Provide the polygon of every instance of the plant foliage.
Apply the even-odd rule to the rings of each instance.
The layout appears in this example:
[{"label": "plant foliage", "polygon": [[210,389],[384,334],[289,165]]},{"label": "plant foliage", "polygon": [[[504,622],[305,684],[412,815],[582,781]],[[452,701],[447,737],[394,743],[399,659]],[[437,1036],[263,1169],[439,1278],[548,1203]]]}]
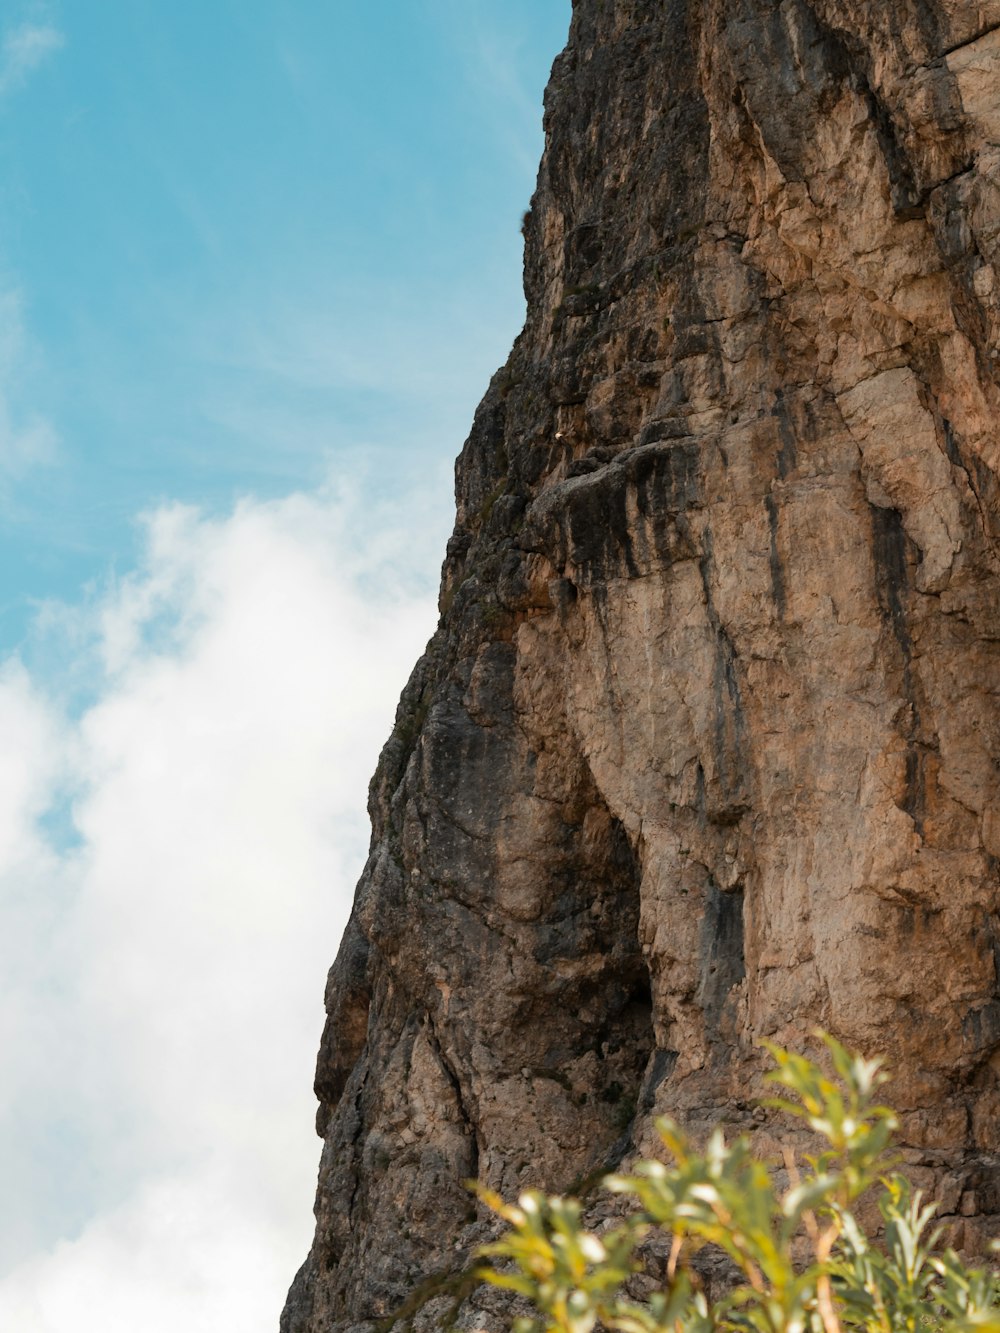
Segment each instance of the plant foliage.
[{"label": "plant foliage", "polygon": [[[479,1279],[525,1296],[538,1313],[515,1321],[515,1333],[589,1333],[596,1328],[643,1333],[842,1333],[853,1329],[882,1333],[1000,1333],[1000,1280],[994,1272],[966,1267],[953,1251],[936,1249],[941,1233],[930,1225],[936,1208],[891,1167],[887,1152],[897,1122],[892,1111],[876,1102],[876,1092],[885,1077],[878,1066],[823,1034],[833,1074],[799,1055],[769,1045],[776,1067],[768,1076],[777,1093],[769,1102],[808,1127],[822,1148],[799,1161],[787,1150],[782,1171],[770,1169],[755,1156],[745,1135],[728,1144],[718,1129],[701,1152],[669,1118],[656,1123],[672,1162],[642,1161],[631,1175],[609,1176],[604,1186],[635,1205],[625,1221],[598,1234],[585,1226],[579,1201],[528,1191],[514,1207],[485,1189],[479,1196],[510,1225],[501,1239],[479,1251],[490,1262],[478,1270]],[[628,1279],[641,1270],[640,1246],[656,1229],[670,1240],[670,1256],[663,1288],[641,1302],[627,1296]],[[706,1244],[722,1249],[739,1271],[740,1282],[720,1298],[709,1302],[689,1261]],[[878,1242],[867,1235],[852,1209],[869,1190],[875,1193],[882,1222]]]}]

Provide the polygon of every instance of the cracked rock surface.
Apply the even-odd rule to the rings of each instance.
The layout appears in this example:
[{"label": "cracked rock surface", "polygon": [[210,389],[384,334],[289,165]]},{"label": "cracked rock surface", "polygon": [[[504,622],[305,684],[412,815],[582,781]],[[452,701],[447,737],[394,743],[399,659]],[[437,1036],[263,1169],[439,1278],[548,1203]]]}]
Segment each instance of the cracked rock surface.
[{"label": "cracked rock surface", "polygon": [[[456,468],[457,518],[444,569],[439,628],[408,683],[370,791],[373,845],[329,988],[316,1085],[323,1142],[313,1248],[290,1292],[282,1333],[357,1329],[394,1312],[426,1277],[459,1265],[486,1228],[462,1182],[473,1176],[508,1194],[528,1183],[565,1190],[653,1143],[651,1117],[669,1111],[699,1133],[718,1122],[753,1129],[763,1152],[775,1149],[776,1126],[753,1115],[762,1037],[801,1047],[817,1023],[855,1047],[888,1054],[909,1173],[941,1198],[952,1244],[976,1254],[1000,1228],[1000,490],[1000,0],[575,0],[571,33],[546,91],[546,148],[525,234],[526,327],[484,398]],[[499,1326],[488,1299],[464,1323]]]}]

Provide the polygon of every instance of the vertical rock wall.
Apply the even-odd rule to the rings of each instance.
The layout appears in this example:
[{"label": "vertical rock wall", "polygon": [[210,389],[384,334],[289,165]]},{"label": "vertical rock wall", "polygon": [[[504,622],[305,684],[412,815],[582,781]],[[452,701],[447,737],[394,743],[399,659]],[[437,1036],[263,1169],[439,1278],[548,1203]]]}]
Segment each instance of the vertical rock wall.
[{"label": "vertical rock wall", "polygon": [[576,0],[568,49],[556,60],[546,99],[547,146],[526,230],[527,326],[485,396],[457,466],[457,522],[444,569],[441,625],[409,682],[371,789],[372,851],[330,985],[317,1080],[323,1141],[315,1244],[288,1297],[284,1333],[323,1333],[383,1316],[480,1234],[463,1180],[472,1175],[506,1192],[528,1182],[563,1189],[648,1142],[650,1117],[669,1110],[693,1125],[749,1123],[761,1036],[797,1045],[817,1022],[853,1045],[890,1054],[910,1170],[943,1198],[957,1244],[973,1250],[1000,1227],[1000,916],[1000,495],[1000,0]]}]

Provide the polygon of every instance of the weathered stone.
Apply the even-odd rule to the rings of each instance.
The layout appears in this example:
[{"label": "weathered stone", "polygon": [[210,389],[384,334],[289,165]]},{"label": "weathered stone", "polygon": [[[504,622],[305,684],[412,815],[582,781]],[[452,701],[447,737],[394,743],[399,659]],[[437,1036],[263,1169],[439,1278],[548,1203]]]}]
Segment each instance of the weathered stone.
[{"label": "weathered stone", "polygon": [[[424,1278],[460,1263],[487,1228],[461,1184],[471,1174],[508,1193],[529,1181],[564,1190],[630,1152],[652,1149],[651,1117],[668,1110],[700,1133],[718,1121],[754,1129],[762,1151],[777,1150],[776,1128],[753,1111],[762,1036],[801,1046],[818,1022],[852,1045],[890,1055],[908,1169],[946,1202],[951,1239],[973,1252],[993,1233],[1000,1210],[1000,894],[1000,491],[1000,4],[995,0],[698,0],[576,0],[571,35],[546,91],[546,151],[526,228],[527,326],[483,401],[457,467],[457,523],[443,571],[441,625],[407,688],[371,790],[373,847],[331,986],[317,1077],[324,1141],[314,1247],[288,1298],[285,1333],[349,1329],[392,1312]],[[467,1316],[489,1327],[503,1308],[490,1296]]]}]

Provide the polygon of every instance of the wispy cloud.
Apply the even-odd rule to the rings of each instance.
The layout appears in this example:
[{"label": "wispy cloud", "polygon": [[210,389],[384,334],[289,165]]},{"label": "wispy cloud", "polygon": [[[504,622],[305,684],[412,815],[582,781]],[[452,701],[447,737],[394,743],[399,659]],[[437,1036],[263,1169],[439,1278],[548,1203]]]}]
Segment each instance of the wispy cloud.
[{"label": "wispy cloud", "polygon": [[0,291],[0,476],[16,477],[33,465],[54,462],[58,444],[57,433],[52,423],[39,413],[32,410],[22,410],[21,389],[31,359],[28,339],[25,331],[21,296],[15,291]]},{"label": "wispy cloud", "polygon": [[51,55],[65,44],[64,34],[52,22],[27,20],[7,29],[0,45],[0,97],[6,96],[22,87],[28,79]]},{"label": "wispy cloud", "polygon": [[[470,85],[482,107],[496,140],[524,172],[532,176],[537,167],[541,136],[541,107],[534,81],[529,75],[527,59],[532,46],[524,29],[519,30],[519,19],[502,7],[476,0],[436,0],[435,11],[444,22],[450,39],[460,52]],[[563,21],[568,27],[570,12],[568,0],[560,0],[553,9],[565,11]]]}]

